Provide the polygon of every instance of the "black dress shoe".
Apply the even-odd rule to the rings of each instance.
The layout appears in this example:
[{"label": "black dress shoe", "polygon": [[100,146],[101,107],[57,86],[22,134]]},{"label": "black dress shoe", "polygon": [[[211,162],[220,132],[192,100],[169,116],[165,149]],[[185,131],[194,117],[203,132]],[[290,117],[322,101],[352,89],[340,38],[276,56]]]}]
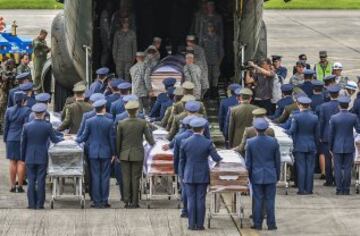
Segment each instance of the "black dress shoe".
[{"label": "black dress shoe", "polygon": [[188,226],[188,230],[195,230],[198,229],[194,226]]},{"label": "black dress shoe", "polygon": [[139,208],[141,207],[137,204],[132,204],[132,208],[137,209],[135,208]]},{"label": "black dress shoe", "polygon": [[110,208],[112,206],[108,203],[106,203],[102,206],[104,206],[104,208]]},{"label": "black dress shoe", "polygon": [[325,179],[325,175],[323,173],[320,177],[321,180],[324,180]]},{"label": "black dress shoe", "polygon": [[131,206],[129,203],[125,203],[125,204],[124,208],[128,209],[132,207]]},{"label": "black dress shoe", "polygon": [[308,193],[304,192],[297,192],[297,195],[306,195]]},{"label": "black dress shoe", "polygon": [[330,187],[334,185],[331,183],[326,182],[322,185],[328,187]]},{"label": "black dress shoe", "polygon": [[201,227],[197,227],[196,230],[202,231],[206,229],[205,228],[204,226],[199,226]]},{"label": "black dress shoe", "polygon": [[188,216],[188,214],[184,212],[182,212],[180,216],[182,218],[187,218]]},{"label": "black dress shoe", "polygon": [[27,179],[24,179],[23,184],[24,185],[26,186],[28,184],[26,180]]},{"label": "black dress shoe", "polygon": [[15,193],[16,193],[16,187],[15,186],[11,188],[10,191],[10,192]]},{"label": "black dress shoe", "polygon": [[277,226],[276,225],[274,226],[268,226],[268,230],[277,230]]},{"label": "black dress shoe", "polygon": [[251,229],[260,230],[262,230],[262,227],[253,225],[252,227],[251,225]]},{"label": "black dress shoe", "polygon": [[17,188],[17,192],[20,193],[24,193],[25,192],[22,186],[18,186]]}]

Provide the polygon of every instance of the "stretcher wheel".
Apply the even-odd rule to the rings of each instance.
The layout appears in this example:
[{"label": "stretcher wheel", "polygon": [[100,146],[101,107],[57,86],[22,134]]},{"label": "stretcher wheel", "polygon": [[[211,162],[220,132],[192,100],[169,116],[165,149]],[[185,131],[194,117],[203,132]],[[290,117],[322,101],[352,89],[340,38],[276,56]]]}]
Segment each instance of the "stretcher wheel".
[{"label": "stretcher wheel", "polygon": [[52,199],[50,203],[50,208],[53,209],[54,209],[54,201]]},{"label": "stretcher wheel", "polygon": [[85,200],[81,200],[80,205],[82,210],[83,209],[85,208]]},{"label": "stretcher wheel", "polygon": [[168,196],[168,200],[171,200],[171,196]]}]

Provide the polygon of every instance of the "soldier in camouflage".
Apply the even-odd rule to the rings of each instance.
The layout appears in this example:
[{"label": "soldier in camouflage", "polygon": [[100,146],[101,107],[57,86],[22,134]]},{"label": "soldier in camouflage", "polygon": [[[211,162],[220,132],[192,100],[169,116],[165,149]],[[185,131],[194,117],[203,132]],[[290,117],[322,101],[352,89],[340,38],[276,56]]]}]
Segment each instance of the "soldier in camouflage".
[{"label": "soldier in camouflage", "polygon": [[147,57],[148,51],[150,49],[155,49],[156,51],[155,56],[155,60],[159,61],[161,57],[160,51],[162,40],[160,37],[155,37],[154,36],[152,45],[148,47],[148,48],[145,52],[145,53]]},{"label": "soldier in camouflage", "polygon": [[206,0],[202,0],[200,4],[200,8],[198,12],[196,12],[194,18],[192,26],[192,30],[195,34],[195,35],[199,36],[200,35],[201,23],[202,21],[203,23],[203,18],[205,17],[207,10],[207,2]]},{"label": "soldier in camouflage", "polygon": [[208,72],[208,68],[205,54],[204,49],[195,43],[195,36],[191,35],[187,35],[187,52],[193,53],[194,55],[194,63],[200,67],[201,73],[200,81],[201,85],[201,98],[203,98],[206,92],[209,88]]},{"label": "soldier in camouflage", "polygon": [[222,41],[220,37],[216,34],[214,26],[211,22],[208,25],[208,31],[206,35],[204,35],[204,36],[200,42],[200,46],[204,48],[207,63],[208,69],[208,77],[211,90],[214,91],[214,88],[217,88],[218,83],[218,79],[220,75],[220,65],[224,56],[224,53]]},{"label": "soldier in camouflage", "polygon": [[31,74],[31,68],[29,66],[30,59],[28,54],[23,54],[21,58],[21,62],[19,66],[17,67],[16,72],[17,75],[27,72],[30,72]]},{"label": "soldier in camouflage", "polygon": [[116,72],[118,76],[123,78],[127,81],[130,81],[129,71],[134,61],[137,49],[137,41],[135,32],[129,29],[129,23],[125,18],[122,22],[122,28],[116,32],[114,37],[112,55],[113,53],[113,59],[116,66]]},{"label": "soldier in camouflage", "polygon": [[206,14],[201,18],[200,27],[199,31],[198,36],[200,40],[201,41],[203,37],[207,34],[208,28],[208,24],[211,23],[214,25],[215,29],[221,40],[223,40],[224,35],[223,32],[223,21],[221,16],[215,12],[215,5],[213,1],[208,1],[207,3],[207,7]]},{"label": "soldier in camouflage", "polygon": [[111,30],[110,26],[111,16],[112,6],[111,2],[107,1],[105,9],[101,12],[100,19],[100,33],[102,49],[101,56],[101,66],[106,66],[109,64],[111,52]]},{"label": "soldier in camouflage", "polygon": [[41,75],[43,67],[47,59],[47,55],[50,51],[50,49],[47,45],[46,40],[47,35],[48,35],[47,31],[42,29],[38,37],[34,39],[32,43],[34,55],[33,63],[34,65],[34,85],[36,91],[37,89],[40,93],[42,89],[41,82]]},{"label": "soldier in camouflage", "polygon": [[184,73],[185,81],[189,81],[193,83],[194,85],[194,90],[193,88],[194,94],[194,95],[199,101],[201,98],[202,85],[201,82],[201,70],[199,66],[195,64],[194,63],[194,55],[190,53],[189,53],[187,54],[186,55],[186,64],[184,67]]}]

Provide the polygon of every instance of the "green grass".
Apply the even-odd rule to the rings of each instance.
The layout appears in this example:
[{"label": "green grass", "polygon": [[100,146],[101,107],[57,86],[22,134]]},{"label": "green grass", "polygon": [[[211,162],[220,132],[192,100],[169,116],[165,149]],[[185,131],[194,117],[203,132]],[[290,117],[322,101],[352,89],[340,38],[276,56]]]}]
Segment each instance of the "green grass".
[{"label": "green grass", "polygon": [[62,9],[64,5],[59,3],[54,0],[0,0],[0,9]]},{"label": "green grass", "polygon": [[360,9],[360,0],[293,0],[287,3],[286,3],[282,0],[270,0],[264,4],[265,8],[268,9]]}]

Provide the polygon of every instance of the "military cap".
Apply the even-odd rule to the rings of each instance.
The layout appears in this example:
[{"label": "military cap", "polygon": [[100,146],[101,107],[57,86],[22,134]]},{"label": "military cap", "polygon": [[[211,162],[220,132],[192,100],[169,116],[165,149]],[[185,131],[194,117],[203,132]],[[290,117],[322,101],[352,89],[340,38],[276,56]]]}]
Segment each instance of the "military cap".
[{"label": "military cap", "polygon": [[272,61],[276,61],[281,60],[282,56],[276,55],[272,55],[271,58],[272,56]]},{"label": "military cap", "polygon": [[324,86],[324,82],[319,80],[312,80],[311,82],[313,86],[318,87],[323,87]]},{"label": "military cap", "polygon": [[36,103],[36,104],[31,107],[33,108],[31,108],[33,112],[37,113],[41,113],[46,111],[47,109],[47,105],[43,103]]},{"label": "military cap", "polygon": [[334,80],[336,79],[336,75],[331,75],[324,77],[323,81]]},{"label": "military cap", "polygon": [[123,97],[123,101],[126,103],[130,101],[138,101],[138,97],[136,95],[130,94],[131,95],[127,95]]},{"label": "military cap", "polygon": [[339,103],[344,104],[349,104],[351,102],[351,98],[348,96],[341,96],[337,99]]},{"label": "military cap", "polygon": [[194,118],[190,121],[189,125],[194,128],[198,128],[205,127],[205,125],[209,122],[204,118],[200,117],[196,117]]},{"label": "military cap", "polygon": [[196,99],[193,95],[187,94],[186,96],[185,94],[181,100],[182,102],[195,101]]},{"label": "military cap", "polygon": [[108,74],[110,70],[108,69],[110,68],[104,67],[100,68],[96,71],[96,73],[97,75],[104,76]]},{"label": "military cap", "polygon": [[196,101],[190,101],[186,102],[185,106],[185,110],[191,112],[198,112],[200,110],[201,106],[200,102]]},{"label": "military cap", "polygon": [[75,85],[73,89],[73,92],[85,92],[86,88],[86,87],[84,83],[79,83],[75,84]]},{"label": "military cap", "polygon": [[20,81],[28,78],[32,75],[31,74],[30,72],[26,72],[24,73],[18,74],[15,78],[15,79]]},{"label": "military cap", "polygon": [[138,101],[136,100],[132,100],[134,101],[130,101],[125,104],[125,109],[128,110],[134,109],[138,109],[140,105]]},{"label": "military cap", "polygon": [[269,126],[268,121],[267,123],[266,119],[262,118],[255,118],[253,123],[253,127],[254,125],[255,129],[260,130],[266,130]]},{"label": "military cap", "polygon": [[240,95],[247,95],[252,96],[253,94],[253,92],[248,88],[239,88],[235,90],[235,94],[239,96]]},{"label": "military cap", "polygon": [[327,88],[327,89],[329,92],[330,93],[339,93],[339,92],[341,89],[339,85],[332,85]]},{"label": "military cap", "polygon": [[345,86],[346,89],[355,90],[357,90],[358,86],[357,86],[356,82],[350,80],[350,82],[349,80]]},{"label": "military cap", "polygon": [[169,78],[164,79],[162,82],[166,88],[169,87],[173,86],[175,85],[177,81],[176,78],[169,77]]},{"label": "military cap", "polygon": [[194,83],[193,83],[189,81],[185,81],[182,85],[183,88],[187,90],[195,89],[193,88],[195,87]]},{"label": "military cap", "polygon": [[281,91],[284,92],[289,92],[293,90],[293,85],[291,84],[285,84],[281,85]]},{"label": "military cap", "polygon": [[305,96],[302,96],[297,99],[298,103],[303,104],[311,104],[312,100],[309,98]]},{"label": "military cap", "polygon": [[297,86],[296,85],[293,89],[293,94],[296,94],[294,95],[302,93],[304,94],[305,93],[302,89]]},{"label": "military cap", "polygon": [[305,69],[304,71],[304,75],[307,76],[313,76],[315,73],[315,71],[311,69]]},{"label": "military cap", "polygon": [[98,99],[100,100],[96,100],[92,105],[94,108],[98,108],[104,106],[106,106],[104,105],[108,102],[104,99]]},{"label": "military cap", "polygon": [[266,109],[262,108],[258,108],[254,110],[253,109],[252,114],[255,116],[265,116],[267,113]]},{"label": "military cap", "polygon": [[113,88],[118,88],[119,85],[125,81],[121,79],[112,79],[110,83],[110,86]]},{"label": "military cap", "polygon": [[89,99],[91,102],[95,103],[96,101],[105,99],[105,95],[104,95],[100,93],[95,93],[91,95]]},{"label": "military cap", "polygon": [[174,95],[177,96],[182,96],[183,94],[183,88],[180,86],[176,86],[178,87],[175,87]]},{"label": "military cap", "polygon": [[189,125],[192,119],[196,118],[198,116],[194,115],[190,115],[186,116],[182,121],[182,124],[187,125]]},{"label": "military cap", "polygon": [[28,83],[20,84],[19,89],[23,91],[28,91],[33,89],[33,83],[31,82],[26,82]]},{"label": "military cap", "polygon": [[327,51],[319,51],[319,57],[322,58],[326,58],[327,56]]},{"label": "military cap", "polygon": [[120,83],[118,86],[118,89],[123,90],[130,89],[131,88],[131,84],[128,82],[122,82],[124,83]]},{"label": "military cap", "polygon": [[167,94],[170,95],[174,95],[175,87],[171,87],[167,88]]},{"label": "military cap", "polygon": [[230,84],[228,88],[230,89],[228,90],[235,92],[236,89],[241,89],[241,85],[236,83],[232,83],[234,84]]},{"label": "military cap", "polygon": [[136,57],[144,57],[145,55],[145,53],[143,52],[136,52]]},{"label": "military cap", "polygon": [[296,66],[299,66],[306,67],[306,63],[304,61],[300,60],[296,62]]},{"label": "military cap", "polygon": [[153,42],[162,42],[162,39],[159,37],[154,37],[153,40]]},{"label": "military cap", "polygon": [[189,41],[194,41],[196,37],[194,36],[196,35],[187,35],[186,40]]},{"label": "military cap", "polygon": [[154,45],[150,45],[147,49],[148,53],[154,53],[158,50],[157,49]]},{"label": "military cap", "polygon": [[26,94],[24,92],[20,91],[14,93],[14,98],[15,102],[18,102],[25,99],[26,98]]},{"label": "military cap", "polygon": [[303,92],[301,93],[302,92],[298,93],[295,95],[295,99],[298,103],[299,99],[299,98],[303,97],[307,97],[307,94]]},{"label": "military cap", "polygon": [[41,94],[37,94],[35,97],[35,100],[38,102],[48,102],[50,100],[51,96],[49,93],[39,93]]}]

